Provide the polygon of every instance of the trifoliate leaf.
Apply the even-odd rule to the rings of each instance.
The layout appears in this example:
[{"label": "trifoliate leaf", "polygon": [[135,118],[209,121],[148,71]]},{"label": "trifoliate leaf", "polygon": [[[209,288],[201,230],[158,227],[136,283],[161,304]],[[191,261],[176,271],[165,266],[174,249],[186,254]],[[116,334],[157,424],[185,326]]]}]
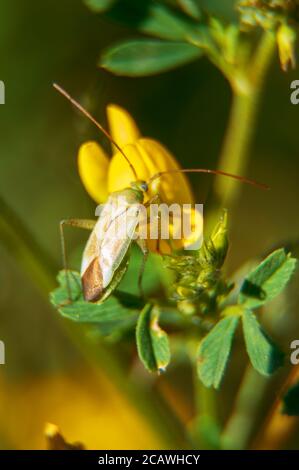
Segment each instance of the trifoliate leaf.
[{"label": "trifoliate leaf", "polygon": [[262,375],[268,376],[275,372],[277,368],[281,366],[283,362],[283,354],[280,350],[267,335],[263,330],[254,313],[249,310],[244,310],[242,317],[243,328],[247,352],[253,367]]},{"label": "trifoliate leaf", "polygon": [[147,370],[151,372],[161,372],[165,370],[170,361],[170,351],[168,337],[166,333],[160,328],[158,323],[159,317],[159,310],[151,304],[147,304],[139,315],[136,332],[137,349],[138,351],[139,357]]},{"label": "trifoliate leaf", "polygon": [[289,255],[285,253],[284,249],[278,249],[271,254],[253,271],[246,277],[241,288],[239,298],[239,302],[250,309],[256,308],[271,300],[281,292],[289,281],[296,267],[297,260]]},{"label": "trifoliate leaf", "polygon": [[144,76],[151,75],[163,72],[192,61],[198,58],[202,55],[202,51],[198,48],[192,45],[183,43],[161,41],[157,40],[132,40],[121,43],[107,50],[102,57],[99,65],[104,68],[118,75],[131,76]]},{"label": "trifoliate leaf", "polygon": [[[124,302],[113,296],[101,303],[94,303],[86,302],[83,298],[81,286],[81,281],[79,273],[72,271],[61,271],[58,276],[59,287],[50,294],[51,303],[55,306],[63,317],[76,322],[91,323],[101,326],[102,330],[105,334],[109,334],[114,329],[125,328],[129,326],[133,326],[136,322],[137,318],[137,310],[133,308],[128,308]],[[67,287],[66,274],[69,280],[70,294],[71,299],[69,299],[69,293]]]},{"label": "trifoliate leaf", "polygon": [[283,398],[283,404],[282,413],[291,416],[299,416],[299,382],[296,383],[296,384],[289,388],[284,397]]},{"label": "trifoliate leaf", "polygon": [[230,353],[234,334],[239,320],[239,316],[228,316],[218,322],[218,323],[208,334],[203,340],[200,345],[198,353],[198,365],[197,369],[199,377],[205,386],[209,387],[213,386],[216,390],[219,386],[225,370]]}]

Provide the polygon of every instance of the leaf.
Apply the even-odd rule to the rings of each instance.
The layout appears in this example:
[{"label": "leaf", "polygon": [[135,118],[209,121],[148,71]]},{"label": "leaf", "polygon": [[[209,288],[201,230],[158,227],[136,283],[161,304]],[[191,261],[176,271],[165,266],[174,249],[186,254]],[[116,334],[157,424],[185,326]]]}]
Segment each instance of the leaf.
[{"label": "leaf", "polygon": [[195,46],[183,43],[168,42],[155,40],[147,40],[132,40],[121,43],[107,50],[102,57],[99,65],[104,68],[118,75],[133,76],[144,76],[151,75],[163,72],[175,67],[185,64],[199,58],[202,54],[201,50]]},{"label": "leaf", "polygon": [[178,12],[173,11],[169,8],[155,2],[150,2],[147,14],[143,21],[139,24],[138,28],[141,32],[155,36],[163,39],[174,40],[185,40],[189,33],[195,30],[195,24],[187,18],[182,15]]},{"label": "leaf", "polygon": [[271,254],[253,271],[246,277],[240,291],[239,302],[251,309],[256,308],[271,300],[281,292],[289,281],[296,267],[297,260],[290,255],[285,253],[284,249],[278,249]]},{"label": "leaf", "polygon": [[267,335],[263,330],[254,313],[249,310],[244,310],[242,317],[243,328],[246,346],[247,351],[253,367],[262,375],[268,376],[275,372],[277,368],[281,366],[283,362],[283,354],[280,350]]},{"label": "leaf", "polygon": [[92,11],[97,12],[103,12],[108,9],[112,7],[116,2],[116,0],[84,0],[84,2]]},{"label": "leaf", "polygon": [[178,5],[179,5],[182,10],[183,11],[191,17],[197,20],[200,19],[201,15],[201,12],[198,4],[196,0],[177,0]]},{"label": "leaf", "polygon": [[50,294],[51,303],[56,307],[61,315],[66,318],[73,321],[83,323],[91,323],[96,324],[101,327],[102,334],[109,334],[115,329],[131,327],[136,323],[138,310],[124,306],[120,300],[113,296],[102,303],[92,303],[84,301],[82,293],[80,274],[74,271],[68,271],[71,296],[71,303],[69,303],[66,279],[66,271],[61,271],[58,276],[59,287]]},{"label": "leaf", "polygon": [[299,382],[298,382],[291,387],[290,387],[286,393],[283,398],[283,404],[282,413],[287,415],[290,416],[299,416]]},{"label": "leaf", "polygon": [[165,370],[170,361],[170,351],[168,337],[166,333],[160,328],[158,323],[159,315],[158,309],[151,304],[147,304],[140,314],[137,325],[136,332],[137,349],[139,357],[147,370],[151,372],[161,372]]},{"label": "leaf", "polygon": [[105,12],[105,16],[114,21],[116,21],[139,31],[139,32],[163,39],[174,40],[185,40],[188,35],[196,31],[198,26],[194,20],[187,17],[179,11],[157,2],[156,0],[116,0],[110,9]]},{"label": "leaf", "polygon": [[239,316],[229,316],[217,322],[218,323],[208,334],[203,340],[200,345],[198,353],[198,365],[197,369],[199,377],[206,387],[211,387],[218,388],[222,379],[229,357],[231,349],[233,337],[239,320]]}]

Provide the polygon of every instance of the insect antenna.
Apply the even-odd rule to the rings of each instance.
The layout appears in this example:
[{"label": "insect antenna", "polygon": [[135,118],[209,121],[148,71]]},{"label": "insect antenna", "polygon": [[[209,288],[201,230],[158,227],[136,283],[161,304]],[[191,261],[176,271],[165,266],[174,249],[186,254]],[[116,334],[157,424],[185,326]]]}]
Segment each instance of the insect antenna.
[{"label": "insect antenna", "polygon": [[245,177],[225,172],[221,170],[199,169],[173,169],[164,171],[157,173],[150,178],[148,182],[149,185],[155,180],[161,177],[166,174],[173,173],[207,173],[216,175],[220,175],[232,178],[239,181],[259,188],[264,190],[268,190],[271,188],[267,185]]},{"label": "insect antenna", "polygon": [[135,180],[139,180],[135,169],[130,161],[124,152],[121,148],[115,141],[109,133],[88,111],[61,87],[54,82],[53,87],[69,101],[95,125],[109,140],[121,154],[125,159],[130,167],[131,170],[134,176]]}]

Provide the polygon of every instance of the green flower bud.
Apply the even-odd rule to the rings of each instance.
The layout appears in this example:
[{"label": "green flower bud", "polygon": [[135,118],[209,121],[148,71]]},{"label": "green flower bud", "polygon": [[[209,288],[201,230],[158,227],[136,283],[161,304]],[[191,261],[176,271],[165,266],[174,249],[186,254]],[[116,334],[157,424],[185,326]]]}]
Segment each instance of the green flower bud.
[{"label": "green flower bud", "polygon": [[191,302],[187,300],[183,300],[179,302],[178,302],[177,306],[179,311],[183,314],[187,316],[191,316],[195,314],[196,312],[196,306]]},{"label": "green flower bud", "polygon": [[287,70],[290,65],[294,69],[296,65],[295,48],[296,34],[295,29],[288,25],[289,24],[284,23],[278,28],[276,38],[277,36],[277,41],[281,66],[284,71],[288,71]]},{"label": "green flower bud", "polygon": [[192,289],[185,287],[179,286],[178,288],[177,286],[176,292],[179,298],[187,300],[187,299],[194,298],[197,292]]},{"label": "green flower bud", "polygon": [[204,243],[200,251],[199,256],[199,260],[202,266],[210,266],[216,269],[220,269],[224,262],[228,249],[229,244],[227,235],[228,229],[228,221],[227,212],[228,211],[224,210],[221,218],[214,229],[208,241]]}]

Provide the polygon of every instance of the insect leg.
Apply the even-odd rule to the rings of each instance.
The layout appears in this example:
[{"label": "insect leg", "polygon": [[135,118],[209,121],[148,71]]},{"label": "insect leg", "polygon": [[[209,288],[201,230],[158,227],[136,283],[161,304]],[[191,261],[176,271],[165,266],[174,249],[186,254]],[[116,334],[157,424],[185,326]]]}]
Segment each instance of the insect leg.
[{"label": "insect leg", "polygon": [[[156,194],[143,205],[147,208],[151,206],[151,204],[156,203],[160,203],[161,199],[159,194]],[[157,252],[161,255],[162,255],[160,248],[160,236],[159,238],[160,232],[160,224],[159,222],[158,229],[158,235],[156,247]],[[158,214],[159,219],[160,221],[160,217]]]},{"label": "insect leg", "polygon": [[141,297],[145,297],[144,292],[142,286],[142,280],[144,272],[147,259],[148,259],[149,251],[147,247],[146,242],[144,239],[138,238],[136,241],[140,248],[143,254],[142,264],[141,264],[138,277],[138,286],[140,293]]},{"label": "insect leg", "polygon": [[65,273],[66,271],[66,285],[68,296],[68,301],[70,302],[72,301],[71,296],[71,292],[69,279],[68,274],[68,265],[67,260],[66,247],[64,231],[64,226],[69,226],[76,227],[89,230],[93,229],[97,221],[86,219],[68,219],[60,221],[60,235],[61,243],[62,257]]}]

